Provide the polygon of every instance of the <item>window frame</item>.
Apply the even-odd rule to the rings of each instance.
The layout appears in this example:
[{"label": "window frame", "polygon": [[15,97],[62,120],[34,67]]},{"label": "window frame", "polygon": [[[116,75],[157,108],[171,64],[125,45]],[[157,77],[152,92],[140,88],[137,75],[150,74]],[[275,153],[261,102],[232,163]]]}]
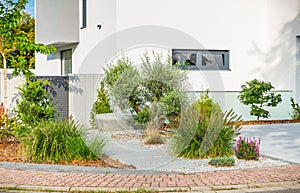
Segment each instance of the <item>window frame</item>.
[{"label": "window frame", "polygon": [[82,25],[81,29],[83,29],[87,27],[87,0],[82,0]]},{"label": "window frame", "polygon": [[[179,54],[183,53],[184,54],[188,54],[188,53],[192,54],[196,53],[196,65],[185,65],[181,64],[180,67],[181,68],[185,70],[230,70],[229,65],[230,50],[215,50],[195,49],[172,49],[172,64],[175,65],[174,56],[175,58],[174,54]],[[202,63],[203,54],[213,54],[220,55],[220,54],[224,57],[223,60],[223,66],[218,65],[214,66],[204,66]]]},{"label": "window frame", "polygon": [[[66,50],[62,50],[60,51],[61,57],[61,75],[64,76],[68,76],[69,73],[73,74],[72,73],[73,69],[73,50],[71,49],[64,49]],[[64,61],[63,54],[64,52],[68,52],[69,51],[71,52],[71,56],[70,61],[71,59],[71,65],[70,63],[71,67],[71,72],[69,72],[66,74],[65,71],[65,65],[63,61]]]}]

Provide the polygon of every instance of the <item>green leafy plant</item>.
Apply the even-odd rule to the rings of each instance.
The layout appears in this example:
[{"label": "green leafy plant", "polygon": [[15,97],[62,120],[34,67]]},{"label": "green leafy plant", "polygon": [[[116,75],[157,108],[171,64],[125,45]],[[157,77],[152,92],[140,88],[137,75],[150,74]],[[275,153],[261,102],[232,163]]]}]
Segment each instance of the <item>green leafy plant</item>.
[{"label": "green leafy plant", "polygon": [[142,58],[142,65],[140,69],[134,68],[129,69],[118,78],[114,87],[111,93],[113,95],[115,104],[123,110],[131,113],[137,127],[145,128],[147,122],[154,120],[163,115],[164,119],[160,120],[164,121],[166,117],[171,124],[178,120],[181,110],[184,105],[187,98],[184,92],[183,93],[185,80],[187,79],[186,72],[179,69],[171,65],[170,59],[164,62],[160,54],[153,53],[153,59],[150,58],[147,52],[145,52]]},{"label": "green leafy plant", "polygon": [[86,144],[82,137],[83,133],[83,129],[76,124],[72,121],[69,122],[65,121],[51,122],[47,122],[41,122],[31,128],[29,134],[21,139],[21,140],[26,158],[35,162],[53,162],[57,163],[62,162],[69,162],[73,160],[92,160],[97,159],[99,155],[95,154],[92,150],[96,147],[98,148],[98,154],[102,150],[106,142],[100,138],[95,138],[95,140],[89,144],[94,148],[89,148]]},{"label": "green leafy plant", "polygon": [[293,120],[300,120],[300,106],[299,104],[295,102],[293,98],[290,98],[291,105],[292,109],[292,113],[290,114]]},{"label": "green leafy plant", "polygon": [[53,121],[58,114],[59,113],[55,110],[55,106],[53,102],[53,99],[49,93],[48,94],[45,88],[49,85],[48,81],[37,80],[33,81],[28,80],[25,84],[18,88],[21,92],[21,98],[20,102],[17,104],[15,111],[16,112],[19,119],[25,124],[33,124],[37,123],[41,121]]},{"label": "green leafy plant", "polygon": [[271,117],[270,116],[270,114],[268,110],[264,109],[264,107],[275,107],[282,101],[281,96],[280,94],[276,94],[270,90],[274,88],[269,82],[266,82],[255,79],[249,82],[246,82],[246,85],[241,86],[242,90],[239,96],[238,97],[241,103],[245,105],[249,105],[251,106],[250,115],[256,116],[258,121],[260,117],[265,118]]},{"label": "green leafy plant", "polygon": [[95,116],[96,114],[111,113],[112,111],[110,106],[109,95],[108,97],[108,92],[105,88],[103,80],[100,84],[100,89],[98,90],[97,99],[94,103],[90,114],[90,122],[93,128],[95,127]]},{"label": "green leafy plant", "polygon": [[256,140],[255,138],[248,138],[244,137],[244,138],[240,136],[237,142],[236,148],[235,146],[234,148],[235,152],[238,159],[251,160],[258,160],[260,155],[259,149],[260,143],[260,139]]},{"label": "green leafy plant", "polygon": [[0,143],[11,142],[16,142],[17,140],[14,134],[14,131],[18,124],[17,121],[16,117],[11,117],[11,118],[6,114],[1,114],[0,112]]},{"label": "green leafy plant", "polygon": [[218,167],[230,167],[234,166],[235,162],[235,159],[230,157],[220,157],[216,158],[212,158],[208,163],[210,165]]},{"label": "green leafy plant", "polygon": [[234,122],[241,121],[241,117],[235,114],[232,110],[224,114],[222,112],[220,106],[209,97],[207,93],[203,93],[198,101],[194,102],[191,107],[185,109],[181,116],[181,121],[178,129],[172,137],[171,144],[171,153],[184,157],[189,158],[226,157],[230,156],[234,154],[232,147],[234,143],[234,138],[239,134],[240,126],[234,124]]},{"label": "green leafy plant", "polygon": [[12,75],[16,76],[22,74],[27,78],[32,77],[33,73],[29,70],[32,66],[32,61],[31,56],[36,52],[44,54],[49,54],[55,51],[54,46],[48,47],[41,44],[36,44],[32,35],[32,31],[34,27],[28,30],[23,24],[28,21],[24,15],[23,12],[28,1],[29,0],[20,0],[16,1],[8,0],[2,0],[0,3],[0,52],[1,66],[3,65],[4,73],[3,79],[4,85],[3,93],[4,97],[4,105],[5,115],[7,112],[7,66],[14,68]]},{"label": "green leafy plant", "polygon": [[125,72],[134,69],[134,65],[132,61],[128,58],[124,56],[120,59],[116,61],[118,62],[115,64],[110,64],[104,69],[105,75],[104,79],[103,80],[104,84],[108,87],[109,90],[112,90],[114,87],[117,81],[122,75]]}]

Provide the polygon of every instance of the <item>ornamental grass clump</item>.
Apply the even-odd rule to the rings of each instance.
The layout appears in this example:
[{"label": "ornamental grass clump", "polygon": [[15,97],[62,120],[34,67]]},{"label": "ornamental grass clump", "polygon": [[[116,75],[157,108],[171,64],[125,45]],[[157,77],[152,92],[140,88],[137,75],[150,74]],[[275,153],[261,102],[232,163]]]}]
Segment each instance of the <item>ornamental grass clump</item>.
[{"label": "ornamental grass clump", "polygon": [[203,158],[226,157],[234,155],[234,152],[232,148],[235,143],[234,139],[239,135],[240,126],[233,123],[241,121],[241,117],[236,114],[231,110],[225,113],[223,113],[219,104],[213,101],[213,99],[208,96],[208,93],[203,93],[200,97],[200,99],[194,102],[189,108],[185,109],[181,115],[181,119],[179,127],[172,136],[170,143],[170,153],[174,154],[178,156],[193,159]]},{"label": "ornamental grass clump", "polygon": [[234,148],[236,155],[238,159],[251,160],[258,160],[260,155],[259,147],[260,145],[260,139],[256,140],[255,137],[253,139],[244,137],[244,138],[240,136],[237,142],[237,144],[235,148]]},{"label": "ornamental grass clump", "polygon": [[[29,132],[27,136],[22,138],[21,143],[23,147],[24,152],[27,159],[36,162],[51,162],[60,163],[69,162],[73,160],[96,160],[101,152],[105,144],[105,140],[101,139],[100,137],[96,137],[87,145],[83,137],[83,129],[76,124],[72,121],[68,122],[64,121],[60,121],[58,122],[42,122],[32,127]],[[96,146],[99,151],[94,151]]]},{"label": "ornamental grass clump", "polygon": [[158,122],[159,121],[154,121],[147,123],[147,125],[145,131],[146,136],[144,144],[145,143],[146,145],[157,144],[164,144],[164,139],[162,135],[161,135],[159,131],[160,125]]}]

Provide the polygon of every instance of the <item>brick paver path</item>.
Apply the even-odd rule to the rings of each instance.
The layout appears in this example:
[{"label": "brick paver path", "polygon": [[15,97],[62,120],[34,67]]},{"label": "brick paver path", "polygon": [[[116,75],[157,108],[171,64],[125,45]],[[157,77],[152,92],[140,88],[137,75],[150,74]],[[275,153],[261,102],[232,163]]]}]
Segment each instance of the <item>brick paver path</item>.
[{"label": "brick paver path", "polygon": [[300,165],[289,166],[243,170],[223,171],[213,172],[206,172],[188,175],[174,174],[157,174],[153,175],[131,174],[90,174],[68,173],[61,173],[39,172],[13,170],[0,168],[0,184],[9,184],[33,186],[45,186],[80,187],[105,187],[109,188],[128,187],[144,188],[151,187],[186,187],[209,186],[236,185],[243,184],[266,183],[273,182],[300,181]]}]

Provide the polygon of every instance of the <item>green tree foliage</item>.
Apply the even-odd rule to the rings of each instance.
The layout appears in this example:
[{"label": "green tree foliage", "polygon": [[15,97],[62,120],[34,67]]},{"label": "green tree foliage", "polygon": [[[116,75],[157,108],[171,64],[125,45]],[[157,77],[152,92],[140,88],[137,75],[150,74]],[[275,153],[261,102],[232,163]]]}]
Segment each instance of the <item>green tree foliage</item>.
[{"label": "green tree foliage", "polygon": [[292,109],[292,113],[290,114],[292,119],[295,120],[300,120],[300,106],[299,104],[295,102],[293,98],[290,98],[291,105]]},{"label": "green tree foliage", "polygon": [[[26,37],[30,43],[34,43],[35,41],[35,19],[30,16],[31,15],[25,12],[22,12],[22,15],[20,20],[15,30],[17,31],[21,31],[25,32],[26,36]],[[24,64],[29,69],[33,69],[35,66],[35,51],[33,50],[21,53],[19,50],[15,50],[14,52],[8,54],[7,59],[8,57],[8,61],[13,61],[13,57],[14,58],[18,57],[23,54],[26,61]],[[7,68],[13,68],[12,64],[10,63],[9,62]],[[1,61],[0,61],[1,63],[3,62]]]},{"label": "green tree foliage", "polygon": [[167,61],[163,61],[160,54],[153,53],[153,59],[150,58],[147,52],[145,52],[142,58],[142,65],[139,69],[132,66],[122,73],[117,80],[111,92],[114,98],[114,102],[123,110],[131,112],[138,126],[144,127],[147,122],[159,119],[159,122],[163,122],[168,118],[171,123],[174,123],[180,115],[180,111],[183,105],[185,100],[187,100],[186,95],[183,93],[185,80],[187,79],[186,72],[171,65],[170,57]]},{"label": "green tree foliage", "polygon": [[[34,76],[30,69],[33,63],[33,59],[31,59],[31,55],[35,52],[46,54],[52,53],[56,49],[53,47],[47,47],[42,44],[36,44],[33,40],[32,34],[29,30],[32,28],[32,24],[26,15],[22,14],[26,4],[27,4],[28,0],[2,0],[0,3],[0,58],[2,61],[4,72],[3,80],[4,84],[4,89],[3,93],[4,97],[4,105],[5,115],[7,112],[7,74],[6,70],[8,66],[14,69],[12,74],[15,76],[22,74],[27,78]],[[30,22],[28,26],[26,22]]]},{"label": "green tree foliage", "polygon": [[255,79],[249,82],[246,82],[246,85],[241,86],[242,90],[239,96],[238,97],[241,103],[245,105],[249,105],[251,106],[250,115],[258,117],[257,118],[258,121],[260,117],[265,118],[271,117],[270,116],[270,114],[268,110],[264,109],[264,107],[275,107],[282,101],[281,96],[280,94],[276,94],[270,90],[274,88],[269,82],[266,82],[262,81]]},{"label": "green tree foliage", "polygon": [[58,113],[55,109],[55,104],[54,106],[53,100],[50,94],[48,93],[47,92],[45,88],[49,85],[49,81],[40,81],[42,80],[30,81],[28,80],[26,84],[25,84],[18,88],[21,92],[21,101],[17,104],[16,109],[17,114],[19,119],[22,120],[23,123],[31,125],[42,121],[50,121],[54,120]]},{"label": "green tree foliage", "polygon": [[117,81],[124,72],[131,70],[135,67],[133,67],[133,62],[128,58],[124,56],[122,58],[118,60],[116,65],[110,63],[106,69],[104,69],[105,75],[103,82],[111,91],[115,85]]},{"label": "green tree foliage", "polygon": [[[34,21],[28,15],[23,13],[28,0],[4,0],[0,2],[0,53],[2,61],[2,65],[6,68],[8,66],[14,68],[13,75],[18,75],[21,73],[27,77],[33,75],[29,68],[33,67],[33,60],[31,57],[35,51],[44,54],[49,54],[55,50],[53,47],[47,47],[41,44],[35,44],[34,39]],[[7,66],[3,65],[7,62]]]},{"label": "green tree foliage", "polygon": [[95,108],[95,110],[96,114],[111,113],[112,111],[110,107],[110,103],[108,93],[109,92],[105,89],[104,82],[101,82],[100,85],[100,89],[98,91],[97,99],[95,103],[94,102]]},{"label": "green tree foliage", "polygon": [[96,114],[98,114],[111,113],[112,111],[110,106],[110,102],[108,92],[105,88],[105,86],[103,80],[100,84],[100,89],[98,89],[97,99],[94,103],[92,109],[90,113],[90,122],[92,127],[94,128],[95,126],[95,118]]}]

